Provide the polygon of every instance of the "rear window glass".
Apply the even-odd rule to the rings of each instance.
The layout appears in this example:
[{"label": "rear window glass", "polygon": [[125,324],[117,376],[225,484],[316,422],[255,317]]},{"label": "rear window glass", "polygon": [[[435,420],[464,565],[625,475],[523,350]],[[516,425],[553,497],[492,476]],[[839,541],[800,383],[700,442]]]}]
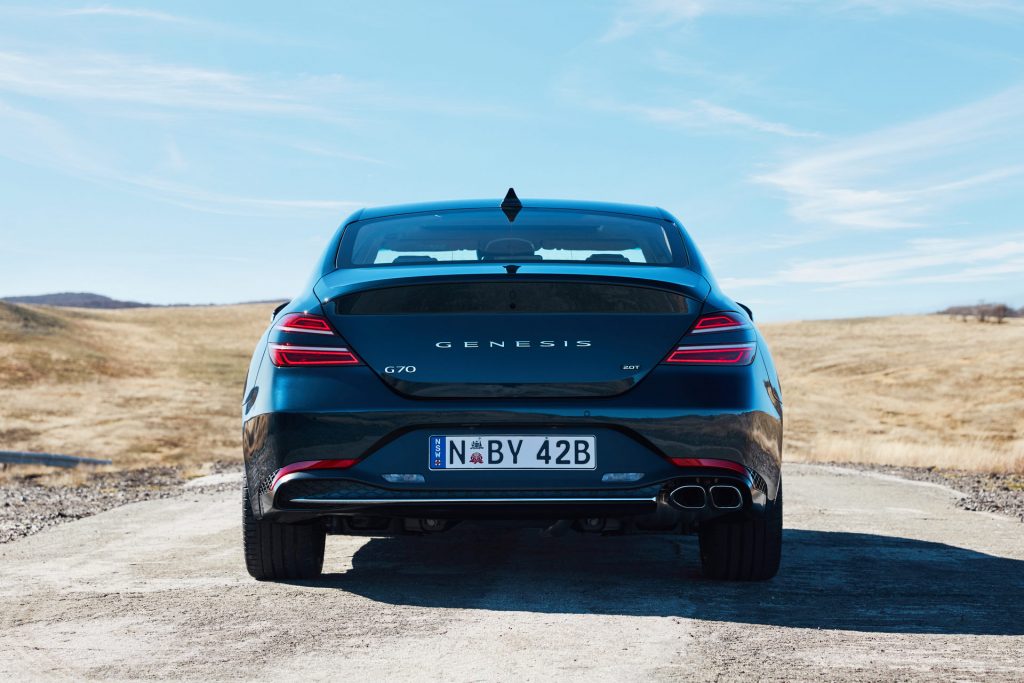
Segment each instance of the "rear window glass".
[{"label": "rear window glass", "polygon": [[664,222],[637,217],[566,210],[526,208],[520,211],[511,223],[500,209],[460,210],[401,215],[356,222],[347,227],[341,243],[338,265],[361,266],[413,265],[440,263],[495,262],[577,262],[615,264],[669,264],[673,262],[673,242]]}]

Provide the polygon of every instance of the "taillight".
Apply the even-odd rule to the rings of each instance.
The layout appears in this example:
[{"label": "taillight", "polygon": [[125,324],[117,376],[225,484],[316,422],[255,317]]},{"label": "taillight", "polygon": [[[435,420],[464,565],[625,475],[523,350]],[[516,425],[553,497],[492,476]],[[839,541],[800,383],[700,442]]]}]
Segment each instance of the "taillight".
[{"label": "taillight", "polygon": [[748,323],[737,314],[725,312],[723,313],[717,313],[701,316],[692,328],[691,333],[698,333],[721,332],[743,329],[749,327]]},{"label": "taillight", "polygon": [[352,351],[343,347],[313,347],[271,343],[269,349],[272,362],[280,367],[317,366],[343,366],[360,365],[361,361]]},{"label": "taillight", "polygon": [[663,362],[670,364],[708,365],[731,365],[738,366],[749,365],[753,360],[756,350],[756,342],[748,343],[701,346],[679,346],[667,356]]},{"label": "taillight", "polygon": [[278,331],[333,335],[334,333],[327,320],[321,316],[299,313],[293,313],[285,315],[275,327]]},{"label": "taillight", "polygon": [[[270,343],[268,347],[272,362],[279,367],[338,366],[360,365],[361,361],[350,349],[340,346],[312,346],[284,343]],[[292,313],[284,316],[274,327],[275,331],[287,333],[319,334],[323,335],[336,336],[327,319],[318,315],[302,313]]]}]

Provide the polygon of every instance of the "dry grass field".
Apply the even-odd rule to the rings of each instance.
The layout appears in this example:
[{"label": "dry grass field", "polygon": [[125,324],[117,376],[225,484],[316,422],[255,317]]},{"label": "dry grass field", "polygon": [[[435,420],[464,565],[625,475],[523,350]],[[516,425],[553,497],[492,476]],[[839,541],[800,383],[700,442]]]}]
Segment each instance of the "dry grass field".
[{"label": "dry grass field", "polygon": [[[210,460],[240,460],[240,406],[242,382],[253,345],[267,322],[272,305],[98,310],[0,305],[0,449],[40,451],[109,458],[120,468],[174,464],[195,475],[205,472]],[[782,375],[786,411],[786,458],[792,460],[861,462],[1024,473],[1024,320],[1012,320],[1001,325],[958,322],[940,315],[789,323],[764,326]]]},{"label": "dry grass field", "polygon": [[852,462],[1017,473],[1024,471],[1024,319],[1010,319],[1001,324],[964,322],[945,316],[902,316],[898,317],[816,321],[766,325],[763,330],[772,349],[782,379],[785,408],[786,458],[791,460]]},{"label": "dry grass field", "polygon": [[173,465],[201,473],[210,460],[240,460],[240,409],[242,385],[252,348],[268,321],[273,305],[261,304],[233,306],[104,310],[17,306],[0,303],[0,449],[41,451],[112,459],[117,467]]}]

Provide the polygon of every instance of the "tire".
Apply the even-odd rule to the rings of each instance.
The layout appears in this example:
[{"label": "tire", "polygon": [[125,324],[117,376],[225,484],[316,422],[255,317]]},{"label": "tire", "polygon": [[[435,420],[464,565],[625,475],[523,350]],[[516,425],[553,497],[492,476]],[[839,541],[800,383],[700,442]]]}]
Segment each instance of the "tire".
[{"label": "tire", "polygon": [[769,579],[775,576],[779,568],[781,553],[783,509],[781,482],[777,498],[763,517],[726,518],[703,525],[699,532],[699,542],[703,576],[710,579],[755,581]]},{"label": "tire", "polygon": [[248,573],[257,580],[295,580],[316,578],[321,574],[323,565],[326,533],[322,527],[316,524],[282,524],[256,519],[250,504],[247,486],[243,486],[243,519],[242,530],[245,561]]}]

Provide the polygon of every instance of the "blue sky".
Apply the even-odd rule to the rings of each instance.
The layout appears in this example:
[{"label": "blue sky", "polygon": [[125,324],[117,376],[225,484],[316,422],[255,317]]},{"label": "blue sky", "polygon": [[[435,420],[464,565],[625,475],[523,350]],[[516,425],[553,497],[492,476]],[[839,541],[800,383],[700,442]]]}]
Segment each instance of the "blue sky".
[{"label": "blue sky", "polygon": [[510,184],[524,197],[586,198],[660,205],[678,216],[695,237],[727,291],[766,320],[922,312],[983,299],[1024,305],[1024,3],[1007,0],[776,0],[644,0],[635,2],[492,2],[0,3],[0,296],[74,290],[153,302],[229,302],[287,296],[300,288],[329,236],[346,215],[360,206],[463,197],[500,197]]}]

